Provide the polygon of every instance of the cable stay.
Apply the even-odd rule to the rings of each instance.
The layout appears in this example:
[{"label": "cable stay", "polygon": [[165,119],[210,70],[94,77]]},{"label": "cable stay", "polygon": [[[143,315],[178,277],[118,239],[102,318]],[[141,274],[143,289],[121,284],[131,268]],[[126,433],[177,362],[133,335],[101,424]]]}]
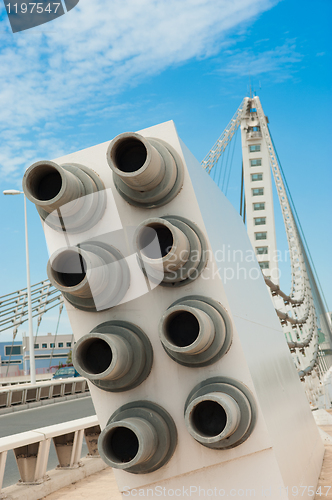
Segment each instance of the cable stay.
[{"label": "cable stay", "polygon": [[241,122],[242,116],[245,111],[248,104],[248,98],[245,98],[237,110],[230,122],[213,147],[206,156],[201,163],[203,168],[210,174],[211,171],[218,161],[222,153],[223,153],[230,142],[233,136],[239,127]]},{"label": "cable stay", "polygon": [[[25,288],[1,297],[0,298],[0,332],[13,328],[13,337],[15,337],[17,332],[17,327],[21,325],[28,320],[28,304],[27,289]],[[32,306],[32,317],[38,317],[37,332],[42,318],[46,312],[63,303],[63,298],[61,293],[50,284],[49,280],[46,280],[32,285],[32,298],[31,302]]]},{"label": "cable stay", "polygon": [[50,357],[49,369],[51,368],[51,364],[53,359],[54,350],[55,348],[57,335],[58,333],[59,325],[63,308],[63,303],[61,303],[59,307],[59,311],[57,323],[55,333],[53,345]]},{"label": "cable stay", "polygon": [[231,172],[232,171],[234,155],[235,151],[239,128],[237,129],[230,139],[228,143],[229,147],[222,152],[216,161],[216,164],[214,169],[210,171],[210,175],[213,180],[225,195],[226,196],[227,194]]}]

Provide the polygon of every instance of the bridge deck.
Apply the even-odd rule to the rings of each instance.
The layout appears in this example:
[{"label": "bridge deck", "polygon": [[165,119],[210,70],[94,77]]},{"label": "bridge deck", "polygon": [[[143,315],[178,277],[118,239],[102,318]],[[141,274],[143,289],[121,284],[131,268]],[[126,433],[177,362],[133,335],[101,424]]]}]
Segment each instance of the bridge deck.
[{"label": "bridge deck", "polygon": [[95,498],[99,500],[122,500],[122,496],[119,491],[111,468],[107,468],[67,487],[61,489],[45,497],[44,500],[74,500],[91,499]]},{"label": "bridge deck", "polygon": [[[76,500],[96,498],[99,500],[123,500],[119,491],[111,468],[109,468],[94,474],[76,483],[57,491],[44,498],[44,500]],[[318,488],[321,487],[321,495],[317,494],[313,500],[332,500],[332,444],[325,444],[325,454],[318,485]],[[319,425],[320,428],[332,437],[332,425]],[[327,486],[331,487],[326,496]],[[332,409],[327,411],[332,415]]]}]

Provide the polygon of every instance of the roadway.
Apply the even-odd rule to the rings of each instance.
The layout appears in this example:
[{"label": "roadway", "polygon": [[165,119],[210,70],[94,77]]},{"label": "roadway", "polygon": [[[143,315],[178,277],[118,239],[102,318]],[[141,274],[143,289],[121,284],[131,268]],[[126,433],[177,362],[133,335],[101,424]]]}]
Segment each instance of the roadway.
[{"label": "roadway", "polygon": [[[91,397],[89,396],[83,398],[70,400],[36,408],[19,411],[0,416],[0,437],[4,437],[10,435],[28,431],[43,427],[61,423],[68,421],[95,415],[95,411],[92,402]],[[3,487],[11,485],[17,482],[20,478],[13,451],[8,452]],[[47,470],[53,469],[57,466],[58,462],[55,450],[52,443],[50,451]],[[85,456],[88,452],[85,442],[83,439],[82,456]]]}]

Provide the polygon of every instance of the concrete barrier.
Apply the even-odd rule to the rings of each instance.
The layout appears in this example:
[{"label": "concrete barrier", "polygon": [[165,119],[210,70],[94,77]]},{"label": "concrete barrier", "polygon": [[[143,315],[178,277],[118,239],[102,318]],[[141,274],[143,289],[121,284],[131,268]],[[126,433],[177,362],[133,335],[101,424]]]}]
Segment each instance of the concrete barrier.
[{"label": "concrete barrier", "polygon": [[9,450],[13,450],[20,475],[20,485],[34,485],[42,483],[48,479],[46,472],[51,441],[53,440],[59,462],[57,469],[69,470],[78,468],[80,465],[83,438],[85,438],[89,452],[88,457],[99,457],[97,443],[100,432],[99,422],[96,415],[64,423],[41,428],[34,430],[0,438],[0,498],[6,462],[7,454]]}]

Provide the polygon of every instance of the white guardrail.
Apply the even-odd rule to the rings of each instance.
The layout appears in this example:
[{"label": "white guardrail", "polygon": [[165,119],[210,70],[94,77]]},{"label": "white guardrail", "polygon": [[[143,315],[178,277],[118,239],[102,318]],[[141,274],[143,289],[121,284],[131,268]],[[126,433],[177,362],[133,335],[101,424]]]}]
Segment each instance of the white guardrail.
[{"label": "white guardrail", "polygon": [[75,378],[53,380],[38,382],[34,385],[28,384],[21,384],[10,386],[0,388],[0,414],[2,409],[9,408],[18,405],[22,405],[30,403],[37,403],[46,400],[89,392],[87,381],[82,377],[77,377]]},{"label": "white guardrail", "polygon": [[[24,375],[7,377],[0,374],[0,389],[3,387],[18,384],[24,384],[28,383],[32,380],[31,379],[30,375]],[[51,380],[54,374],[55,373],[48,373],[44,374],[36,374],[36,381],[38,382],[42,381]]]},{"label": "white guardrail", "polygon": [[69,470],[79,467],[80,458],[82,449],[83,437],[85,437],[89,453],[88,457],[99,457],[97,442],[100,432],[100,427],[98,421],[97,416],[93,416],[71,421],[9,436],[0,438],[0,498],[1,493],[6,461],[8,451],[13,449],[21,479],[20,484],[32,485],[35,484],[40,484],[47,479],[46,472],[51,441],[53,440],[59,463],[57,469]]}]

